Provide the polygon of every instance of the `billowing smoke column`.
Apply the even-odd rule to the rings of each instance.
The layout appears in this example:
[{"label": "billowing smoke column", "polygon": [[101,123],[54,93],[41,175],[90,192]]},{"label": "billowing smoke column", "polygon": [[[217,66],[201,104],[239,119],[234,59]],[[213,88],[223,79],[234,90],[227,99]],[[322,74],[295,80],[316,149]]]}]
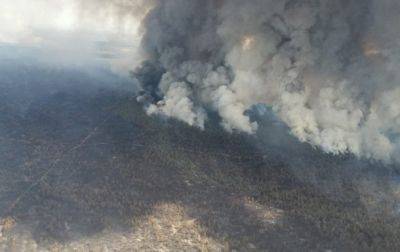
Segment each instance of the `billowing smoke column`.
[{"label": "billowing smoke column", "polygon": [[360,157],[377,159],[387,162],[400,161],[400,49],[400,2],[396,0],[165,0],[159,0],[143,20],[145,32],[142,43],[147,59],[133,74],[140,82],[145,93],[138,99],[145,102],[148,113],[177,118],[191,125],[203,128],[209,111],[217,112],[225,129],[229,131],[256,132],[258,125],[248,117],[246,111],[256,104],[265,104],[271,106],[275,112],[289,127],[295,136],[330,153],[352,153]]}]

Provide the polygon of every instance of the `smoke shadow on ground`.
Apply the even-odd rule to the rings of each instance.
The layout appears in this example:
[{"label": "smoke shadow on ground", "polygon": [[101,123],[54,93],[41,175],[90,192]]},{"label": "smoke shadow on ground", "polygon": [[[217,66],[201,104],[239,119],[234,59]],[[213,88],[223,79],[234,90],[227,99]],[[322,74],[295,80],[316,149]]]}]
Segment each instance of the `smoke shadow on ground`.
[{"label": "smoke shadow on ground", "polygon": [[[254,143],[254,137],[226,133],[215,125],[209,125],[208,130],[204,132],[175,121],[164,121],[147,116],[133,98],[128,95],[104,88],[95,95],[76,92],[59,92],[32,102],[24,115],[15,115],[12,110],[2,114],[0,137],[2,151],[0,155],[1,166],[0,215],[3,219],[12,218],[21,226],[30,232],[37,243],[44,246],[54,243],[65,245],[107,232],[134,233],[138,230],[141,221],[154,214],[158,206],[165,204],[175,204],[183,207],[187,215],[194,219],[204,231],[205,236],[211,237],[225,249],[317,250],[326,249],[362,249],[386,246],[390,248],[396,247],[398,224],[369,217],[368,211],[356,196],[347,201],[334,200],[321,191],[321,187],[300,178],[286,161],[287,157],[278,156],[283,150],[271,146],[277,153],[260,151]],[[14,208],[9,208],[23,192],[27,192]],[[26,191],[36,181],[38,185]],[[191,239],[183,235],[179,240]],[[353,190],[349,195],[358,195]]]},{"label": "smoke shadow on ground", "polygon": [[[320,190],[331,199],[341,201],[354,201],[355,199],[345,192],[350,187],[358,186],[363,181],[368,180],[389,185],[387,188],[381,186],[382,193],[393,194],[398,184],[394,181],[400,176],[400,170],[398,164],[387,164],[371,159],[361,159],[349,153],[339,154],[327,154],[318,148],[305,143],[300,142],[297,138],[290,134],[290,129],[281,121],[274,114],[270,108],[261,114],[253,115],[253,119],[258,121],[261,126],[257,133],[257,139],[254,143],[258,148],[267,158],[269,163],[281,162],[281,166],[283,166],[290,170],[297,179],[305,183],[311,184]],[[396,202],[396,205],[400,203],[398,198],[393,196],[389,199]],[[360,195],[352,195],[358,197]]]}]

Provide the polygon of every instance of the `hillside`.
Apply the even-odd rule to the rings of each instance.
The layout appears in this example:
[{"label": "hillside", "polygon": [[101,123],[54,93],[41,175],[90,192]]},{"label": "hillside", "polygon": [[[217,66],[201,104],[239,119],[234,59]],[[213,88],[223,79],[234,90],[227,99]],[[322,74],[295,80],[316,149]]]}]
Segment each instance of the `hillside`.
[{"label": "hillside", "polygon": [[[359,251],[398,248],[399,220],[391,212],[374,214],[365,202],[359,186],[351,179],[338,180],[346,178],[343,164],[353,159],[344,157],[340,162],[296,141],[273,127],[268,128],[257,137],[224,132],[217,124],[209,123],[205,132],[174,121],[147,116],[132,95],[105,88],[94,92],[63,91],[32,101],[23,112],[13,109],[13,105],[5,100],[0,105],[0,219],[0,250],[33,251],[43,249],[54,251],[133,251],[338,251]],[[281,141],[290,141],[284,148]],[[391,201],[383,199],[378,204]],[[335,187],[340,183],[340,191]]]}]

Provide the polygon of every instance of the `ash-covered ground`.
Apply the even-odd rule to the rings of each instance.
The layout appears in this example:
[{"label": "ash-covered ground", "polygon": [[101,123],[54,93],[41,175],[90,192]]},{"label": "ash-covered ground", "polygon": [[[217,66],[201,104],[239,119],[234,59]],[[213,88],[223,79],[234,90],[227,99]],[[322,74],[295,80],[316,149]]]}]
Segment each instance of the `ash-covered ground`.
[{"label": "ash-covered ground", "polygon": [[20,65],[8,68],[2,65],[0,82],[0,251],[379,251],[394,251],[400,248],[400,227],[399,216],[400,178],[396,167],[386,167],[382,164],[357,160],[350,156],[336,156],[328,155],[299,142],[288,133],[288,129],[268,111],[254,112],[252,116],[261,123],[257,136],[226,133],[217,123],[209,122],[204,132],[176,121],[147,116],[129,88],[121,88],[124,84],[114,78],[96,77],[72,70],[45,70],[36,66]]}]

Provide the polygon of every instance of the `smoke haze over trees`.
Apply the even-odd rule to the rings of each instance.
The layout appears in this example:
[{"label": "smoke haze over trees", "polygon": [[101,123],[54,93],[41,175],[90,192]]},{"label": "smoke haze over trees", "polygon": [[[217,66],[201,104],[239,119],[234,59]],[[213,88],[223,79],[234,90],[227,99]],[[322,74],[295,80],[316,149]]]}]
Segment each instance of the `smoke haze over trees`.
[{"label": "smoke haze over trees", "polygon": [[[152,2],[154,6],[143,20],[142,48],[148,60],[134,72],[147,94],[140,98],[146,105],[147,113],[177,118],[191,125],[203,128],[209,111],[217,112],[225,130],[252,133],[257,131],[257,122],[251,120],[245,112],[255,105],[264,104],[272,107],[274,111],[289,127],[291,132],[299,139],[334,154],[352,153],[359,157],[370,158],[387,162],[399,162],[400,105],[398,99],[400,92],[398,71],[399,63],[398,44],[400,40],[396,31],[399,21],[400,4],[393,0],[353,0],[349,1],[305,0],[276,1],[272,0],[242,1],[231,0],[219,1],[214,0],[198,1],[169,0]],[[160,69],[163,73],[158,79],[142,77],[155,74],[147,69]]]}]

